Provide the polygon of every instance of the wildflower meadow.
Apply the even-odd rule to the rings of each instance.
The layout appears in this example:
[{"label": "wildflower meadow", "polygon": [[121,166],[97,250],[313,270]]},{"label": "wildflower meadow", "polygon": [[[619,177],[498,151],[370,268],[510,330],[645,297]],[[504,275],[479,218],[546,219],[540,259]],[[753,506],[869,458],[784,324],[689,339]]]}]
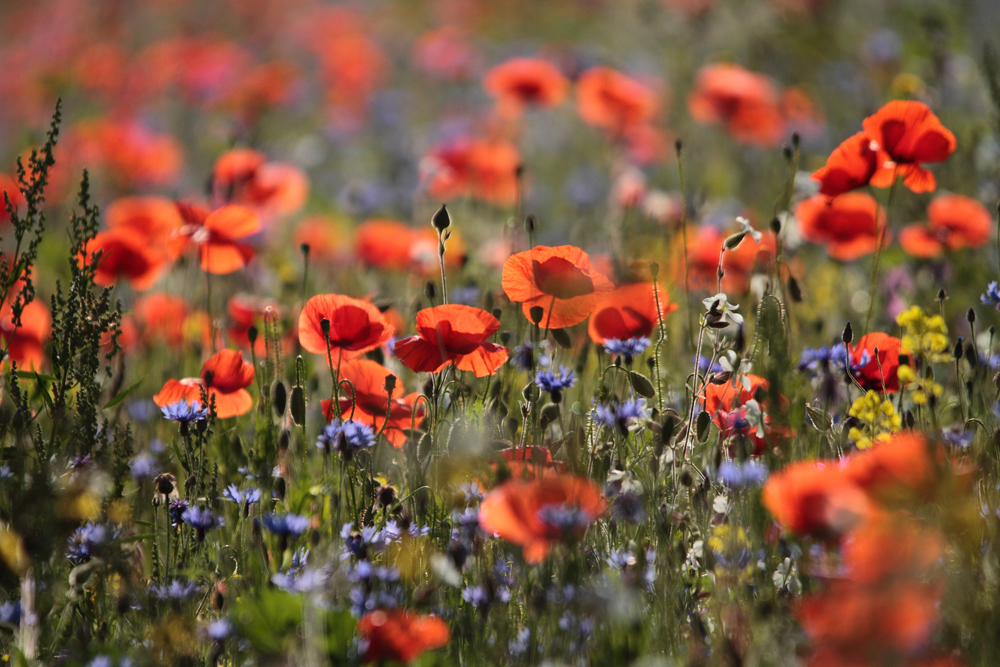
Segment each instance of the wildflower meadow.
[{"label": "wildflower meadow", "polygon": [[992,0],[147,0],[0,0],[0,647],[4,664],[94,667],[341,665],[509,665],[661,667],[993,667],[1000,662],[1000,5]]}]

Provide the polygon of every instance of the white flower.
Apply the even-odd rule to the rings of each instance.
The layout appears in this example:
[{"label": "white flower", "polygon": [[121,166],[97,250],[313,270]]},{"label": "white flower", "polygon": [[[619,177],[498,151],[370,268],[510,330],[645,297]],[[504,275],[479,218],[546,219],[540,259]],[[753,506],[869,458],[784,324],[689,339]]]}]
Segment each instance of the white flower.
[{"label": "white flower", "polygon": [[711,317],[716,321],[723,320],[737,326],[741,325],[744,321],[743,317],[735,311],[739,309],[739,304],[729,304],[727,297],[725,293],[721,292],[713,296],[702,300],[703,304]]},{"label": "white flower", "polygon": [[741,225],[742,231],[752,236],[756,243],[760,243],[762,237],[762,233],[754,228],[749,221],[749,220],[739,215],[735,220]]}]

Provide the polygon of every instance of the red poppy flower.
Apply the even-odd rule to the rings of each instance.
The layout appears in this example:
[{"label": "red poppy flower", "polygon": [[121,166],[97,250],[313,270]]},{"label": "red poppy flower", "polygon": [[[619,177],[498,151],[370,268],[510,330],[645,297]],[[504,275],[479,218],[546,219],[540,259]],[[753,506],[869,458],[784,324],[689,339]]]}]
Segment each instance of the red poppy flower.
[{"label": "red poppy flower", "polygon": [[530,320],[530,310],[536,306],[541,307],[543,312],[539,325],[545,328],[559,329],[577,324],[588,317],[600,300],[602,294],[613,289],[612,283],[602,274],[593,269],[588,254],[576,247],[567,245],[558,247],[536,246],[531,250],[518,253],[508,258],[504,265],[502,276],[503,289],[510,300],[522,304],[522,312]]},{"label": "red poppy flower", "polygon": [[362,641],[363,659],[365,663],[393,661],[407,664],[426,651],[445,646],[451,639],[450,631],[446,623],[436,616],[421,616],[409,610],[397,609],[376,610],[363,616],[358,622],[357,631]]},{"label": "red poppy flower", "polygon": [[159,278],[168,264],[168,259],[160,249],[151,245],[148,238],[130,228],[115,228],[100,232],[87,243],[80,258],[80,263],[89,262],[92,254],[100,253],[95,272],[95,283],[104,286],[113,285],[121,277],[126,278],[135,290],[143,291],[152,286]]},{"label": "red poppy flower", "polygon": [[298,211],[305,203],[308,193],[308,181],[304,173],[294,165],[268,162],[264,154],[248,149],[232,149],[217,158],[213,171],[213,191],[218,202],[238,204],[252,208],[266,215],[286,215]]},{"label": "red poppy flower", "polygon": [[135,318],[140,328],[144,342],[149,346],[161,341],[173,349],[180,349],[185,341],[184,325],[190,311],[186,301],[180,297],[161,292],[147,294],[136,300],[133,310]]},{"label": "red poppy flower", "polygon": [[350,251],[348,244],[347,235],[341,225],[331,218],[316,216],[312,216],[304,219],[296,226],[293,238],[296,250],[306,243],[310,247],[309,256],[312,261],[344,263]]},{"label": "red poppy flower", "polygon": [[415,64],[426,73],[437,78],[448,80],[459,80],[471,78],[478,69],[480,58],[479,54],[462,31],[454,26],[444,26],[423,34],[417,41],[412,50],[412,57]]},{"label": "red poppy flower", "polygon": [[953,251],[966,247],[979,247],[986,243],[989,239],[993,221],[991,214],[981,203],[969,197],[955,194],[947,194],[935,198],[928,207],[928,222],[926,226],[914,225],[904,228],[900,233],[900,243],[906,252],[915,257],[932,257],[940,255],[945,249]]},{"label": "red poppy flower", "polygon": [[930,444],[923,434],[908,431],[893,434],[890,440],[848,457],[845,473],[850,480],[875,498],[891,498],[898,501],[902,493],[921,494],[927,492],[935,479],[944,454],[939,446]]},{"label": "red poppy flower", "polygon": [[428,194],[437,200],[446,200],[467,195],[499,206],[509,206],[517,201],[519,183],[518,172],[521,165],[521,157],[516,147],[508,141],[461,138],[434,147],[421,159],[420,168],[422,180],[426,183]]},{"label": "red poppy flower", "polygon": [[171,260],[179,259],[189,239],[181,232],[185,223],[174,201],[165,198],[150,196],[120,198],[112,202],[105,211],[105,221],[110,229],[127,229],[146,238],[149,244],[161,250]]},{"label": "red poppy flower", "polygon": [[409,268],[411,246],[415,240],[416,230],[407,224],[395,220],[373,219],[360,224],[355,233],[355,254],[363,263],[378,269],[391,269],[403,271]]},{"label": "red poppy flower", "polygon": [[924,103],[913,101],[897,101],[888,102],[877,112],[863,121],[863,128],[875,143],[878,150],[878,168],[871,180],[871,184],[877,187],[889,187],[897,176],[903,177],[905,186],[917,193],[936,190],[936,181],[932,172],[920,166],[921,163],[939,162],[945,160],[956,149],[956,141],[953,133],[944,127],[936,115]]},{"label": "red poppy flower", "polygon": [[[279,305],[266,299],[251,297],[244,295],[234,295],[228,302],[228,312],[231,324],[227,329],[228,338],[234,344],[244,349],[250,349],[249,330],[251,326],[256,327],[259,333],[254,344],[254,351],[259,358],[265,356],[267,349],[267,342],[264,334],[265,328],[265,319],[269,314],[277,319],[282,310]],[[278,326],[279,342],[286,347],[291,347],[295,341],[295,331],[288,331],[282,336],[280,331],[283,327]]]},{"label": "red poppy flower", "polygon": [[603,128],[615,134],[621,133],[628,127],[652,121],[659,112],[660,104],[656,92],[642,83],[622,73],[608,67],[594,67],[586,71],[579,77],[576,87],[578,113],[585,122],[593,126]]},{"label": "red poppy flower", "polygon": [[242,240],[258,231],[262,225],[256,213],[246,207],[234,205],[224,206],[211,212],[206,208],[194,204],[178,203],[178,209],[186,223],[184,231],[198,246],[202,270],[215,275],[223,275],[231,273],[247,265],[254,256],[254,249]]},{"label": "red poppy flower", "polygon": [[695,89],[688,97],[688,108],[695,121],[702,124],[724,123],[732,136],[739,142],[773,146],[779,142],[784,132],[784,124],[779,105],[778,90],[767,77],[749,71],[737,65],[722,63],[703,67],[697,74]]},{"label": "red poppy flower", "polygon": [[[661,319],[678,308],[677,304],[670,303],[668,294],[662,285],[657,284],[655,294],[653,283],[636,283],[617,288],[603,294],[592,312],[588,325],[588,332],[592,341],[602,345],[606,339],[626,339],[644,337],[649,338]],[[657,299],[659,303],[659,313],[657,309]]]},{"label": "red poppy flower", "polygon": [[218,417],[222,419],[242,415],[250,411],[253,404],[252,396],[245,388],[253,382],[255,372],[253,365],[245,361],[241,352],[234,350],[222,350],[211,357],[203,364],[200,378],[186,378],[181,380],[169,379],[163,387],[153,398],[156,405],[163,407],[179,401],[201,404],[201,387],[206,387],[209,401],[214,400]]},{"label": "red poppy flower", "polygon": [[843,467],[835,461],[806,460],[790,464],[782,470],[770,476],[763,489],[762,502],[783,528],[792,532],[823,538],[842,535],[869,515],[874,508],[869,498],[857,484],[846,475]]},{"label": "red poppy flower", "polygon": [[[340,370],[340,379],[351,381],[356,399],[352,407],[351,391],[345,383],[341,389],[340,406],[344,418],[371,425],[377,433],[385,422],[388,403],[388,393],[385,387],[386,377],[395,375],[377,362],[365,359],[357,359],[343,364]],[[387,440],[397,449],[405,444],[407,437],[404,431],[423,422],[423,407],[415,408],[418,392],[397,398],[402,383],[396,377],[396,386],[385,434]],[[331,420],[334,416],[329,400],[322,400],[321,407],[327,419]]]},{"label": "red poppy flower", "polygon": [[843,141],[830,155],[825,166],[812,174],[812,179],[820,182],[820,193],[829,197],[835,197],[861,187],[868,185],[878,166],[877,152],[872,146],[872,139],[866,132],[860,132]]},{"label": "red poppy flower", "polygon": [[[302,346],[310,352],[326,355],[328,346],[337,364],[341,359],[350,359],[385,344],[395,331],[375,305],[367,301],[336,294],[316,295],[308,300],[299,317],[299,339]],[[329,336],[324,335],[322,327],[323,318],[329,321]]]},{"label": "red poppy flower", "polygon": [[169,185],[175,181],[182,165],[182,157],[180,145],[172,136],[155,132],[134,121],[99,119],[78,122],[71,130],[70,144],[78,160],[89,165],[99,165],[108,169],[117,182],[128,187]]},{"label": "red poppy flower", "polygon": [[567,475],[555,475],[529,480],[511,479],[485,495],[480,506],[479,521],[482,528],[487,534],[496,534],[508,541],[522,546],[525,560],[530,563],[539,563],[547,557],[552,541],[568,538],[579,538],[590,524],[605,512],[606,503],[597,484],[586,477]]},{"label": "red poppy flower", "polygon": [[3,362],[16,361],[20,370],[40,370],[45,362],[44,345],[48,341],[51,331],[51,317],[49,311],[42,302],[36,299],[25,305],[21,315],[21,325],[15,328],[12,313],[7,305],[3,306],[0,318],[0,339],[7,348],[7,357]]},{"label": "red poppy flower", "polygon": [[[722,231],[712,225],[705,225],[694,230],[688,229],[687,258],[688,273],[687,280],[691,290],[716,293],[718,284],[717,272],[720,259],[720,252],[727,237]],[[731,294],[745,291],[749,285],[750,277],[761,258],[773,256],[775,248],[774,234],[769,231],[764,233],[759,244],[748,233],[735,249],[727,250],[722,257],[723,270],[722,291]],[[675,258],[675,279],[678,284],[685,284],[684,270],[685,260],[682,248],[678,248]]]},{"label": "red poppy flower", "polygon": [[[719,383],[709,382],[706,387],[703,400],[704,408],[711,416],[713,421],[720,429],[720,437],[724,440],[736,434],[741,434],[754,444],[754,454],[758,455],[763,452],[770,439],[773,443],[776,436],[785,436],[785,428],[772,427],[770,416],[765,413],[769,405],[768,382],[759,376],[749,374],[745,376],[749,385],[749,389],[738,380],[735,384],[732,379]],[[763,436],[759,436],[755,429],[750,429],[746,419],[745,405],[752,400],[757,401],[764,414],[765,431]],[[786,404],[787,400],[780,396],[780,403]]]},{"label": "red poppy flower", "polygon": [[796,132],[807,138],[815,138],[822,134],[825,128],[825,116],[806,92],[796,87],[790,87],[783,90],[780,97],[780,110],[785,122],[785,129],[786,133]]},{"label": "red poppy flower", "polygon": [[[839,261],[851,261],[875,251],[880,233],[883,237],[883,244],[887,241],[888,234],[884,229],[886,225],[885,211],[871,195],[865,193],[851,192],[830,199],[820,194],[802,201],[797,207],[795,214],[799,222],[801,233],[806,240],[825,246],[830,257]],[[878,231],[876,231],[876,210],[878,214]]]},{"label": "red poppy flower", "polygon": [[540,446],[516,446],[501,450],[496,453],[501,462],[492,462],[488,465],[495,474],[503,467],[509,474],[509,478],[526,480],[538,477],[556,475],[567,472],[566,462],[554,461],[550,449]]},{"label": "red poppy flower", "polygon": [[484,310],[466,305],[448,304],[422,310],[416,314],[417,335],[397,341],[394,347],[394,352],[404,365],[416,372],[436,372],[442,370],[450,363],[454,363],[457,369],[472,372],[478,377],[490,376],[508,359],[508,350],[502,346],[486,341],[499,330],[500,323],[493,315]]},{"label": "red poppy flower", "polygon": [[[865,390],[882,391],[883,383],[887,392],[892,393],[899,391],[899,384],[897,375],[901,343],[900,339],[881,332],[874,332],[862,336],[852,348],[851,359],[852,375]],[[874,351],[878,348],[877,357]]]},{"label": "red poppy flower", "polygon": [[543,59],[531,58],[513,58],[488,70],[482,83],[486,91],[496,99],[503,110],[517,115],[524,106],[555,107],[565,99],[569,86],[569,82],[556,66]]}]

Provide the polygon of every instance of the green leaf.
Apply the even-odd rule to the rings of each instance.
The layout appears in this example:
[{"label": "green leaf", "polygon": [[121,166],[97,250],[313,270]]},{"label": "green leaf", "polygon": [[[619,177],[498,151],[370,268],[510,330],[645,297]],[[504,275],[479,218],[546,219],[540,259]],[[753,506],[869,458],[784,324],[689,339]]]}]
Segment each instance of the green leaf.
[{"label": "green leaf", "polygon": [[704,442],[707,438],[711,424],[711,417],[708,412],[703,410],[698,414],[696,425],[696,431],[697,437],[700,442]]},{"label": "green leaf", "polygon": [[302,621],[302,602],[300,598],[284,591],[269,589],[264,589],[255,597],[246,596],[234,605],[232,617],[239,629],[240,634],[248,640],[254,648],[263,653],[275,655],[280,654],[289,641],[294,641],[295,630]]},{"label": "green leaf", "polygon": [[805,409],[812,425],[820,432],[824,432],[829,431],[832,425],[832,419],[828,413],[820,409],[814,407],[807,404],[805,405]]},{"label": "green leaf", "polygon": [[17,371],[16,374],[19,379],[40,380],[48,382],[52,382],[56,380],[56,377],[46,374],[41,374],[34,371]]},{"label": "green leaf", "polygon": [[549,332],[552,336],[555,342],[561,347],[565,349],[568,349],[572,347],[572,341],[568,333],[563,329],[551,329]]},{"label": "green leaf", "polygon": [[109,409],[118,405],[141,385],[144,379],[141,379],[117,394],[117,395],[110,399],[103,409]]}]

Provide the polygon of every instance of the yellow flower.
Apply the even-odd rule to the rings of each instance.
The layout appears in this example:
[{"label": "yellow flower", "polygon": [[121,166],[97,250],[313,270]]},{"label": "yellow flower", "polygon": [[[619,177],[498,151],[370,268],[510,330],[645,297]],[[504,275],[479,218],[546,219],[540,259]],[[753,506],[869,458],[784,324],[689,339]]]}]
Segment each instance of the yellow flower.
[{"label": "yellow flower", "polygon": [[849,415],[857,419],[860,424],[849,429],[848,438],[860,449],[865,449],[885,440],[892,433],[900,430],[902,426],[902,419],[893,406],[891,401],[875,391],[868,391],[865,396],[858,398],[852,405],[849,411]]}]

